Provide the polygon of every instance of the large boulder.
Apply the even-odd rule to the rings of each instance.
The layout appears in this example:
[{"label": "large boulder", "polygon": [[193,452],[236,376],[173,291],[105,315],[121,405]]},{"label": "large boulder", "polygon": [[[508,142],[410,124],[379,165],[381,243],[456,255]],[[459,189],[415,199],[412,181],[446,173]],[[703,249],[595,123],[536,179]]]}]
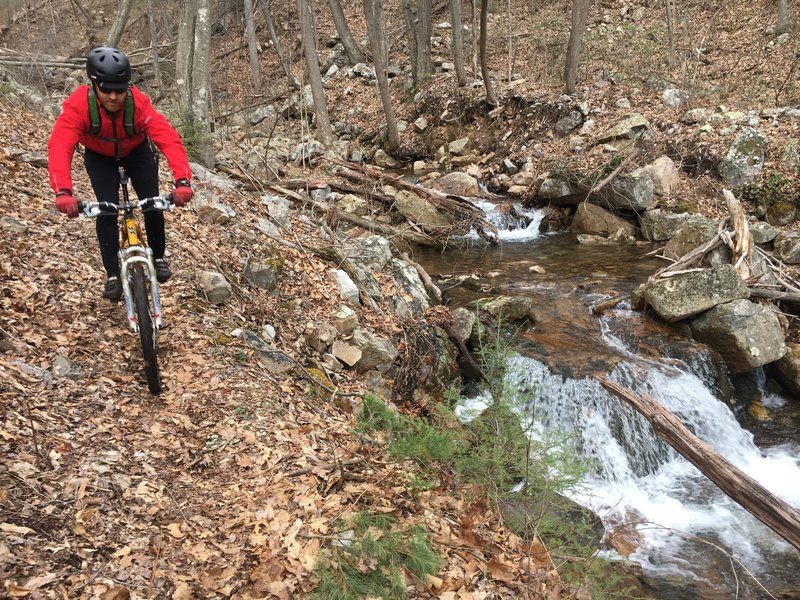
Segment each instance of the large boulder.
[{"label": "large boulder", "polygon": [[652,208],[640,216],[640,226],[643,237],[651,241],[660,241],[669,240],[674,237],[685,224],[691,222],[705,222],[710,220],[702,215],[686,213],[674,213],[658,208]]},{"label": "large boulder", "polygon": [[414,315],[421,316],[429,306],[428,294],[418,273],[414,267],[403,261],[391,259],[392,276],[401,294],[393,296],[394,312],[399,316],[410,316]]},{"label": "large boulder", "polygon": [[443,176],[433,180],[426,185],[432,188],[441,191],[447,194],[469,197],[474,197],[479,196],[481,192],[479,184],[475,178],[468,174],[463,172],[457,171]]},{"label": "large boulder", "polygon": [[415,223],[421,227],[425,232],[432,232],[449,224],[448,219],[441,213],[436,208],[433,204],[426,199],[405,190],[400,190],[395,197],[395,201],[397,209],[406,219]]},{"label": "large boulder", "polygon": [[744,128],[737,135],[718,166],[719,175],[727,185],[737,188],[753,181],[761,171],[764,164],[768,140],[763,134],[752,128]]},{"label": "large boulder", "polygon": [[726,264],[700,271],[683,274],[645,284],[643,294],[646,301],[660,317],[669,322],[674,322],[700,314],[720,304],[749,297],[749,290],[732,265]]},{"label": "large boulder", "polygon": [[[664,250],[664,256],[676,260],[690,252],[707,244],[717,235],[718,225],[716,221],[703,217],[687,221],[667,243]],[[731,256],[728,246],[722,245],[709,252],[703,259],[704,265],[711,266],[729,263]]]},{"label": "large boulder", "polygon": [[800,398],[800,344],[791,343],[787,345],[787,352],[776,362],[777,372],[777,378],[785,389],[796,398]]},{"label": "large boulder", "polygon": [[635,227],[630,223],[601,207],[588,203],[580,203],[577,208],[570,227],[571,232],[607,236],[617,235],[619,231],[628,236],[632,236],[635,232]]},{"label": "large boulder", "polygon": [[631,211],[639,213],[646,210],[654,204],[654,184],[650,173],[644,168],[640,168],[627,175],[618,177],[610,184],[599,191],[591,200],[596,203],[600,203],[613,209]]},{"label": "large boulder", "polygon": [[774,252],[775,256],[784,262],[790,264],[800,264],[800,232],[792,231],[779,233],[774,240]]},{"label": "large boulder", "polygon": [[777,315],[768,307],[742,299],[716,306],[693,321],[691,327],[695,339],[705,343],[721,355],[733,374],[739,374],[778,360],[786,354],[787,348],[785,342],[784,333]]}]

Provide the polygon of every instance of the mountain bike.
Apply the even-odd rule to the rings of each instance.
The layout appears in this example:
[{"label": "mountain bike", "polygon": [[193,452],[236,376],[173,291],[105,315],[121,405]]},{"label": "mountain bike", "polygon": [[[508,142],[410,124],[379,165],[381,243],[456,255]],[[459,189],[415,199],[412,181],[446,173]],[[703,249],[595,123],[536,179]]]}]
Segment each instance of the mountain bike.
[{"label": "mountain bike", "polygon": [[158,395],[162,390],[157,355],[156,332],[162,327],[162,313],[152,249],[148,247],[137,219],[135,209],[143,211],[154,210],[167,211],[172,205],[172,194],[136,200],[130,200],[127,184],[129,179],[120,165],[120,185],[122,192],[122,203],[118,205],[106,202],[95,202],[79,203],[79,211],[89,219],[102,215],[118,215],[121,211],[120,228],[120,247],[118,255],[123,295],[128,324],[131,330],[139,333],[148,388],[153,395]]}]

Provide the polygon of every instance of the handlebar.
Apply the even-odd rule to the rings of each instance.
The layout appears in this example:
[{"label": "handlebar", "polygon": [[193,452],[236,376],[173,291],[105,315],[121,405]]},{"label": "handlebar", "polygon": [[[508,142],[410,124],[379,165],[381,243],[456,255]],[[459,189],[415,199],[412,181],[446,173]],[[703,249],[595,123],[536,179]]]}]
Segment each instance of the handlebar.
[{"label": "handlebar", "polygon": [[[108,202],[78,202],[78,211],[88,218],[94,218],[101,215],[117,215],[122,207],[120,205]],[[172,194],[168,194],[128,202],[128,207],[133,208],[138,208],[144,212],[152,210],[169,211],[173,203],[173,198]]]}]

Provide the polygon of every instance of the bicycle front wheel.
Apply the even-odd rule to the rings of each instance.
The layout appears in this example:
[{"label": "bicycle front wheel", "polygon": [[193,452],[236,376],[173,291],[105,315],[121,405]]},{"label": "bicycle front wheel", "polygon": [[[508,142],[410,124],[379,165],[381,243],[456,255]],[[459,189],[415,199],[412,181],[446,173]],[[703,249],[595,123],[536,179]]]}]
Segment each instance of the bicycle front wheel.
[{"label": "bicycle front wheel", "polygon": [[159,369],[157,360],[156,333],[150,311],[150,304],[147,284],[148,278],[142,265],[138,264],[132,267],[131,272],[133,301],[137,320],[144,362],[144,366],[149,390],[153,395],[158,395],[161,391],[161,385]]}]

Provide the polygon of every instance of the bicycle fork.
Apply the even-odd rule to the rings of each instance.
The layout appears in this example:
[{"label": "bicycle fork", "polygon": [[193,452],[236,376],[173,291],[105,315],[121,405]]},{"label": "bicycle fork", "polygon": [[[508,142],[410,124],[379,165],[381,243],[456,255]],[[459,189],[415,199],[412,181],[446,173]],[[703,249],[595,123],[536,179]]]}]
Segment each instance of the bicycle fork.
[{"label": "bicycle fork", "polygon": [[120,277],[123,289],[123,293],[129,326],[133,332],[138,332],[138,323],[136,318],[129,278],[130,265],[134,263],[142,263],[150,280],[151,312],[155,329],[161,329],[162,322],[161,307],[155,268],[152,258],[152,249],[144,246],[130,246],[119,250],[119,256],[121,270]]}]

